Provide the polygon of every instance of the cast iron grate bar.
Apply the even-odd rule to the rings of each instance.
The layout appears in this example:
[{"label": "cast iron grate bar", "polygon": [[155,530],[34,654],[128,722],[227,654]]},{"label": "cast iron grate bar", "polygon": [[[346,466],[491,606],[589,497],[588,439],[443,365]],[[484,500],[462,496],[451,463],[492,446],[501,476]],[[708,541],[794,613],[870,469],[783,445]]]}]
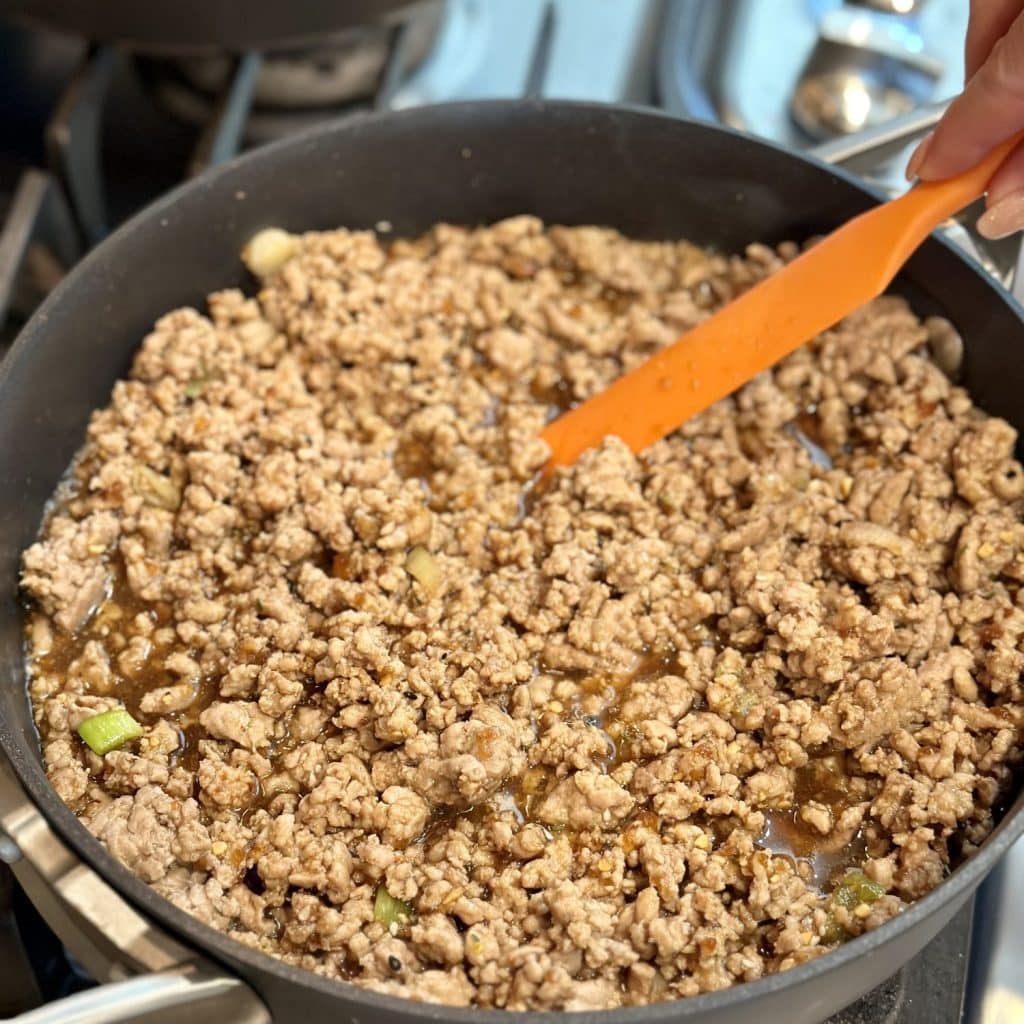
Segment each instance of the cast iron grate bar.
[{"label": "cast iron grate bar", "polygon": [[540,99],[543,95],[543,89],[549,65],[556,24],[556,11],[554,2],[547,2],[545,8],[533,52],[531,57],[524,88],[524,97],[528,99]]},{"label": "cast iron grate bar", "polygon": [[63,186],[71,204],[73,212],[87,243],[91,245],[101,240],[110,230],[103,180],[102,155],[102,120],[106,97],[120,63],[120,54],[114,47],[102,46],[92,50],[64,93],[46,129],[48,159],[56,176]]},{"label": "cast iron grate bar", "polygon": [[408,21],[403,21],[395,26],[390,35],[388,58],[382,70],[378,86],[373,101],[373,108],[377,110],[388,109],[394,96],[402,84],[407,68],[412,32]]},{"label": "cast iron grate bar", "polygon": [[189,175],[195,175],[210,167],[228,161],[241,151],[246,122],[251,108],[256,81],[262,65],[262,54],[253,51],[247,53],[237,60],[216,109],[203,129],[189,165]]},{"label": "cast iron grate bar", "polygon": [[13,298],[20,272],[33,244],[45,246],[64,269],[74,264],[82,253],[82,245],[70,210],[59,185],[49,173],[35,168],[23,172],[0,234],[0,326],[4,323]]}]

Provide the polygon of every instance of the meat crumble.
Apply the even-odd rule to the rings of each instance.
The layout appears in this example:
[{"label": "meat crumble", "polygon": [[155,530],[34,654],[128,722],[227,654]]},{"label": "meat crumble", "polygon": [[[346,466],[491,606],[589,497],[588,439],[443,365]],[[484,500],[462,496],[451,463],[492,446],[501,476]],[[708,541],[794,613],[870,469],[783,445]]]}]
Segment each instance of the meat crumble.
[{"label": "meat crumble", "polygon": [[[553,415],[606,385],[799,251],[792,243],[725,258],[683,242],[634,242],[609,229],[548,227],[524,215],[476,230],[440,225],[416,241],[385,241],[368,232],[275,233],[246,250],[261,287],[255,299],[231,289],[161,318],[89,427],[86,442],[23,564],[31,692],[48,773],[57,792],[111,852],[168,900],[242,943],[325,975],[411,999],[509,1009],[579,1010],[637,1005],[715,990],[798,965],[889,919],[937,884],[988,836],[1013,789],[1023,730],[1024,479],[1011,426],[978,410],[955,380],[961,349],[948,321],[918,319],[898,297],[878,299],[637,457],[614,436],[539,487],[546,449],[537,434]],[[75,734],[82,721],[122,705],[144,728],[142,737],[99,756]]]}]

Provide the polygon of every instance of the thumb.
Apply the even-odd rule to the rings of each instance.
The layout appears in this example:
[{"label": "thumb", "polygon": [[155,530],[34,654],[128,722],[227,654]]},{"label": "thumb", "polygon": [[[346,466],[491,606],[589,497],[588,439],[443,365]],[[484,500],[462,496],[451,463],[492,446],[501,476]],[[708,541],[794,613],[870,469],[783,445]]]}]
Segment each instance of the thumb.
[{"label": "thumb", "polygon": [[921,180],[942,180],[973,167],[995,146],[1024,128],[1024,15],[1018,15],[1002,38],[997,42],[988,58],[966,85],[964,91],[951,104],[919,160],[917,175]]},{"label": "thumb", "polygon": [[996,42],[1007,32],[1015,17],[1019,14],[1024,6],[1019,0],[970,0],[970,11],[965,44],[965,80],[969,80],[983,64],[991,52]]}]

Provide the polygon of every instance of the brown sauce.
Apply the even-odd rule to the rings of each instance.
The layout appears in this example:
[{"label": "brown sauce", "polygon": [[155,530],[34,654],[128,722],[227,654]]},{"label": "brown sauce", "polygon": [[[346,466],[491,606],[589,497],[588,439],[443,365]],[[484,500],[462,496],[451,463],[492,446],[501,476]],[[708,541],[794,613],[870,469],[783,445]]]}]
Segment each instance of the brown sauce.
[{"label": "brown sauce", "polygon": [[[182,710],[156,714],[141,712],[140,701],[150,690],[174,684],[177,680],[163,666],[163,652],[151,637],[150,654],[141,668],[130,676],[118,671],[117,657],[127,645],[136,615],[146,615],[157,631],[170,622],[171,608],[139,600],[128,584],[119,560],[114,567],[107,597],[80,631],[72,635],[56,631],[49,651],[33,660],[34,673],[66,675],[90,641],[100,642],[110,659],[113,690],[133,716],[145,723],[164,717],[180,729],[180,748],[171,758],[172,764],[195,772],[199,762],[199,742],[205,733],[198,723],[199,714],[219,697],[219,679],[201,679],[195,701]],[[582,720],[603,734],[609,754],[597,763],[606,772],[631,759],[630,742],[633,724],[621,716],[632,684],[678,671],[678,660],[674,651],[645,653],[632,671],[612,674],[557,673],[557,681],[572,683],[572,696],[567,700],[553,699],[542,713]],[[799,819],[796,807],[785,811],[768,811],[760,843],[764,849],[805,865],[814,881],[825,890],[838,873],[865,857],[864,840],[858,836],[834,850],[828,837],[823,837]],[[509,813],[521,824],[536,822],[551,832],[536,816],[536,808],[559,780],[550,768],[534,763],[484,805],[466,810],[435,814],[419,841],[430,846],[462,822],[479,823],[493,815]],[[815,759],[797,772],[795,791],[798,806],[811,798],[825,804],[837,814],[850,803],[849,781],[839,755]],[[356,567],[343,554],[335,554],[330,567],[331,576],[350,579]],[[485,730],[477,739],[479,757],[487,758],[492,737]],[[422,473],[425,463],[406,463],[411,472]],[[249,812],[268,802],[262,795],[257,795]],[[274,757],[282,755],[285,745],[279,744]]]},{"label": "brown sauce", "polygon": [[796,770],[794,792],[798,805],[812,800],[827,805],[835,817],[866,796],[864,778],[847,773],[846,753],[838,752],[812,757],[806,765]]},{"label": "brown sauce", "polygon": [[537,503],[546,492],[549,484],[549,479],[544,476],[543,472],[538,472],[522,489],[517,499],[517,509],[515,518],[512,525],[516,527],[522,524],[532,513]]},{"label": "brown sauce", "polygon": [[765,811],[766,826],[760,841],[763,848],[808,866],[813,879],[823,891],[829,891],[837,878],[848,868],[858,864],[867,856],[866,843],[860,831],[850,837],[839,835],[823,835],[800,818],[799,808],[812,800],[827,807],[835,821],[858,797],[852,790],[853,783],[845,768],[845,755],[837,753],[814,758],[796,771],[794,789],[795,805],[790,809]]},{"label": "brown sauce", "polygon": [[571,385],[562,378],[558,378],[553,382],[549,383],[535,377],[530,387],[531,396],[548,406],[546,420],[549,422],[571,408],[574,403]]},{"label": "brown sauce", "polygon": [[396,472],[405,479],[428,479],[434,471],[433,459],[428,445],[422,440],[415,438],[404,438],[399,442],[394,451],[393,460]]},{"label": "brown sauce", "polygon": [[[172,763],[193,770],[198,766],[198,741],[205,737],[198,723],[198,715],[219,697],[219,679],[203,678],[198,681],[196,699],[179,711],[143,712],[140,706],[143,697],[153,690],[177,684],[180,680],[164,667],[164,656],[179,648],[177,642],[167,648],[160,644],[160,630],[171,624],[172,610],[166,603],[143,601],[136,596],[129,585],[120,558],[111,562],[111,580],[106,597],[79,631],[73,634],[54,629],[52,643],[46,654],[34,656],[30,664],[31,674],[36,676],[49,674],[66,677],[89,643],[98,642],[109,659],[111,685],[98,687],[83,678],[81,691],[92,695],[117,697],[134,718],[145,725],[164,718],[179,729],[181,746],[171,759]],[[133,621],[140,615],[147,616],[155,629],[149,639],[148,655],[138,670],[129,675],[119,669],[118,659],[133,636],[140,635]]]},{"label": "brown sauce", "polygon": [[[630,759],[629,742],[633,725],[620,717],[622,706],[631,685],[675,671],[678,667],[675,652],[650,652],[641,658],[632,672],[599,675],[583,672],[561,672],[556,677],[559,681],[572,683],[574,691],[568,700],[556,697],[541,711],[540,718],[549,715],[565,720],[581,720],[601,734],[607,744],[607,756],[595,760],[595,765],[608,773]],[[550,832],[550,827],[537,818],[536,811],[539,804],[561,779],[546,765],[531,764],[520,776],[513,780],[491,800],[492,807],[502,810],[513,810],[522,823],[537,822]]]},{"label": "brown sauce", "polygon": [[181,732],[181,746],[172,759],[172,763],[191,771],[197,770],[199,762],[198,741],[208,737],[198,721],[199,714],[219,698],[219,681],[207,678],[200,681],[198,695],[192,705],[182,711],[166,716],[176,722]]},{"label": "brown sauce", "polygon": [[[797,803],[790,809],[765,811],[766,825],[759,842],[764,850],[788,858],[824,892],[830,891],[838,878],[849,868],[862,862],[867,855],[865,839],[859,831],[851,837],[824,836],[800,818],[798,808],[811,799],[828,807],[835,819],[856,800],[842,754],[831,754],[813,759],[797,771],[794,790]],[[565,673],[558,677],[576,685],[572,700],[552,700],[545,712],[563,718],[580,718],[603,733],[609,744],[609,755],[600,765],[607,772],[632,758],[629,746],[633,724],[621,716],[632,684],[679,671],[677,655],[672,650],[645,654],[632,672],[604,675]],[[493,812],[511,811],[520,823],[537,822],[536,808],[559,780],[548,766],[534,764],[490,801]],[[657,816],[642,808],[633,817],[651,828],[657,828]]]},{"label": "brown sauce", "polygon": [[[33,659],[33,673],[66,675],[91,640],[101,643],[110,660],[114,692],[133,716],[145,725],[163,717],[178,727],[181,747],[171,756],[171,764],[195,772],[199,763],[199,743],[206,735],[198,723],[199,713],[219,698],[219,679],[202,678],[195,701],[181,710],[148,715],[140,709],[141,698],[154,689],[175,684],[178,680],[162,666],[165,652],[153,638],[146,662],[130,676],[118,671],[117,658],[135,631],[132,621],[140,614],[148,617],[157,633],[171,622],[171,607],[142,601],[132,592],[119,561],[115,563],[108,595],[81,630],[72,635],[56,631],[49,651]],[[826,892],[843,870],[860,862],[866,855],[864,839],[858,835],[834,849],[834,840],[820,835],[798,818],[797,807],[811,798],[827,805],[837,814],[852,801],[841,757],[835,755],[814,760],[797,772],[795,791],[798,806],[784,811],[766,811],[766,825],[759,844],[771,853],[789,858]],[[601,732],[607,742],[608,754],[595,763],[606,772],[633,758],[629,747],[635,725],[622,716],[632,684],[679,671],[678,660],[674,650],[643,654],[632,671],[609,674],[556,672],[556,692],[565,693],[565,681],[573,685],[569,699],[552,699],[541,714],[580,719]],[[471,808],[434,814],[418,842],[429,846],[443,839],[451,829],[479,824],[496,815],[511,814],[518,824],[539,823],[549,836],[566,831],[541,822],[535,815],[539,804],[560,780],[548,766],[533,764],[484,804]],[[344,554],[335,554],[329,567],[332,577],[351,578],[356,568]],[[405,466],[411,476],[426,472],[426,452],[410,453]],[[488,757],[492,738],[485,730],[477,739],[479,757]],[[657,817],[641,807],[633,819],[655,829]],[[257,792],[247,814],[265,806],[272,797]],[[275,745],[274,760],[293,744],[285,742]],[[524,492],[524,502],[534,491],[533,485]]]},{"label": "brown sauce", "polygon": [[826,469],[833,469],[833,460],[824,443],[819,417],[814,412],[806,410],[797,416],[793,422],[786,428],[805,450],[814,464]]},{"label": "brown sauce", "polygon": [[758,844],[772,854],[789,858],[796,866],[805,865],[814,883],[824,892],[830,891],[838,877],[850,867],[859,864],[867,855],[865,839],[858,833],[848,842],[836,844],[836,840],[823,836],[800,819],[797,807],[782,811],[765,811],[765,827]]},{"label": "brown sauce", "polygon": [[814,407],[810,407],[797,414],[791,426],[813,444],[820,447],[824,444],[821,428],[820,418]]},{"label": "brown sauce", "polygon": [[554,785],[555,780],[553,772],[542,766],[534,766],[528,768],[493,798],[495,806],[501,809],[515,808],[524,824],[537,821],[536,810],[539,803]]},{"label": "brown sauce", "polygon": [[610,768],[631,759],[629,744],[636,726],[622,717],[631,686],[636,683],[656,679],[662,676],[678,673],[679,667],[676,651],[657,652],[649,652],[640,659],[634,672],[609,678],[604,694],[610,699],[607,705],[598,715],[599,724],[609,738],[614,748],[609,764]]},{"label": "brown sauce", "polygon": [[[146,614],[157,627],[168,620],[156,606],[138,600],[128,585],[119,559],[115,564],[105,600],[98,606],[82,628],[72,635],[54,628],[52,645],[46,655],[38,655],[32,660],[36,674],[47,673],[65,676],[75,661],[83,655],[87,644],[92,641],[100,642],[111,661],[111,673],[116,679],[116,693],[123,698],[127,706],[129,702],[137,703],[143,694],[156,686],[165,685],[170,681],[170,676],[147,668],[135,678],[128,678],[116,671],[116,658],[127,644],[128,632],[134,632],[131,621],[139,614]],[[86,692],[104,695],[108,693],[86,686]]]}]

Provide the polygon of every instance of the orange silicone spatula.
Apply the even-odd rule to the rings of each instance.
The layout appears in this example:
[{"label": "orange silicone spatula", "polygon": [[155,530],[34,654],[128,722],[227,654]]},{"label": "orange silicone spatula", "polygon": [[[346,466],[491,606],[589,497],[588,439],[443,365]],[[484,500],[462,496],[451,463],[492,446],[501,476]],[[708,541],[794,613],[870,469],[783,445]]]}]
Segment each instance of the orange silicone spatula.
[{"label": "orange silicone spatula", "polygon": [[1024,137],[1024,131],[995,149],[972,170],[945,181],[917,184],[905,194],[852,219],[787,265],[600,392],[551,422],[541,435],[551,448],[550,468],[573,463],[582,452],[599,444],[606,435],[618,435],[635,453],[660,439],[874,297],[882,293],[914,250],[945,220],[982,195],[1001,162]]}]

